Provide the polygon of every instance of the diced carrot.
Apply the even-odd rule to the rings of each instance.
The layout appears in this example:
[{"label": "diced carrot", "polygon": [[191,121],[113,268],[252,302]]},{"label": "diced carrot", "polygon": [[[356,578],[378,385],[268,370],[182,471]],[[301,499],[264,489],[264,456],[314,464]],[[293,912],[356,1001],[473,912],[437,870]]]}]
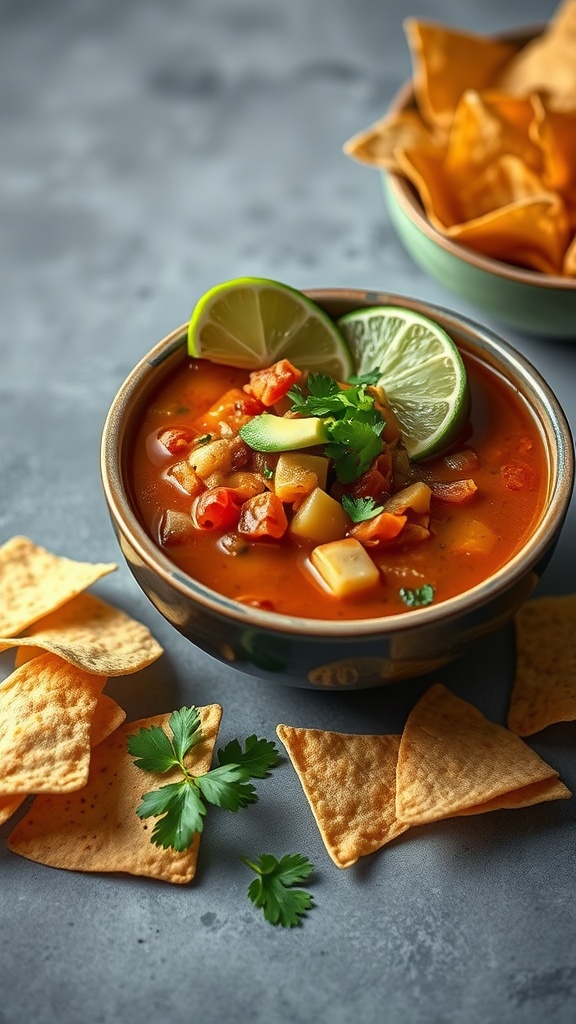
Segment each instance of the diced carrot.
[{"label": "diced carrot", "polygon": [[187,427],[179,428],[166,428],[159,432],[158,437],[158,441],[170,454],[175,455],[188,451],[191,447],[197,435],[197,432]]},{"label": "diced carrot", "polygon": [[239,388],[232,388],[224,393],[207,411],[196,423],[201,430],[212,433],[216,436],[221,436],[226,427],[236,433],[246,423],[256,415],[260,414],[264,409],[264,405],[255,397]]},{"label": "diced carrot", "polygon": [[519,462],[514,462],[502,466],[501,473],[505,486],[510,490],[532,490],[536,484],[536,474],[529,465]]},{"label": "diced carrot", "polygon": [[202,530],[211,530],[226,529],[237,524],[240,516],[240,502],[238,497],[232,489],[225,487],[215,487],[203,492],[192,504],[192,514],[195,525]]},{"label": "diced carrot", "polygon": [[349,535],[353,536],[366,547],[378,546],[394,540],[402,531],[408,519],[405,515],[396,515],[386,512],[382,512],[371,519],[357,524],[349,531]]},{"label": "diced carrot", "polygon": [[300,381],[303,373],[286,359],[281,359],[270,367],[260,370],[253,371],[250,375],[248,384],[244,385],[244,391],[258,399],[266,407],[273,406],[285,396],[292,386]]},{"label": "diced carrot", "polygon": [[255,537],[271,537],[277,539],[283,536],[288,526],[288,522],[282,501],[276,495],[268,490],[249,499],[243,503],[238,524],[238,532],[246,536]]},{"label": "diced carrot", "polygon": [[471,500],[477,490],[477,486],[472,479],[463,479],[449,482],[430,481],[429,486],[434,497],[444,502],[452,504],[464,504]]}]

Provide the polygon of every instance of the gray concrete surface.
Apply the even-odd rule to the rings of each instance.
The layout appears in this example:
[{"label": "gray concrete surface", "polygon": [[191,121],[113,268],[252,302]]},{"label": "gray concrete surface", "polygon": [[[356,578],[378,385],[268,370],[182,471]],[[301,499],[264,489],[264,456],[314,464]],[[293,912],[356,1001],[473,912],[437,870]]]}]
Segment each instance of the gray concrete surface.
[{"label": "gray concrete surface", "polygon": [[[541,0],[476,1],[455,7],[447,0],[291,0],[0,0],[0,542],[20,532],[69,557],[106,561],[121,558],[105,510],[98,470],[99,436],[108,405],[127,372],[153,343],[188,317],[194,301],[208,286],[236,275],[261,273],[301,287],[359,286],[417,295],[477,315],[416,269],[391,232],[381,199],[378,175],[350,162],[340,153],[344,139],[379,116],[410,68],[400,22],[409,13],[489,31],[547,19],[555,4]],[[261,788],[261,803],[238,816],[215,812],[203,837],[197,879],[187,888],[141,879],[62,872],[21,860],[5,849],[10,824],[0,830],[0,1023],[5,1024],[104,1024],[160,1020],[170,1024],[235,1022],[413,1024],[570,1024],[576,1011],[576,832],[573,801],[443,823],[416,831],[346,872],[329,861],[292,768],[285,762]],[[117,681],[107,689],[136,717],[215,699],[224,706],[221,741],[255,732],[272,737],[277,722],[353,731],[399,730],[427,679],[376,692],[350,695],[271,689],[198,653],[154,612],[123,565],[95,591],[145,621],[167,649],[165,658],[137,677]],[[236,855],[302,851],[317,865],[312,885],[317,906],[301,929],[282,931],[267,925],[244,896],[250,877]],[[511,682],[513,637],[508,627],[440,677],[497,721],[503,721]],[[507,333],[541,370],[575,421],[574,347]],[[534,736],[532,745],[576,788],[573,724]],[[560,594],[574,589],[574,511],[540,590]],[[0,673],[8,675],[11,658],[1,655]]]}]

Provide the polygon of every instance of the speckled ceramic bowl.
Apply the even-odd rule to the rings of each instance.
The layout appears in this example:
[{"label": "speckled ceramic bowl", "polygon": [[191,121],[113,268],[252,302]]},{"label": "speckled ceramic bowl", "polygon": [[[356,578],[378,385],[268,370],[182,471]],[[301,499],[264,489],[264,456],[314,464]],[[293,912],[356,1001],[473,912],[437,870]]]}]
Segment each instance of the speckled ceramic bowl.
[{"label": "speckled ceramic bowl", "polygon": [[475,642],[506,623],[531,592],[550,557],[560,533],[569,504],[574,476],[574,454],[569,428],[558,402],[535,368],[497,336],[469,320],[447,310],[401,296],[363,291],[331,290],[307,293],[335,318],[358,308],[380,304],[405,306],[437,320],[463,352],[470,352],[500,371],[517,388],[531,406],[540,425],[548,457],[549,483],[545,507],[529,542],[504,568],[468,592],[439,604],[385,618],[334,622],[285,616],[250,607],[222,596],[179,571],[147,534],[137,516],[130,489],[128,469],[135,435],[144,409],[156,387],[186,358],[186,324],[158,343],[132,371],[114,399],[103,432],[101,462],[104,491],[120,547],[135,578],[154,605],[177,630],[213,656],[265,681],[323,689],[354,689],[384,684],[426,673],[462,655]]},{"label": "speckled ceramic bowl", "polygon": [[[410,183],[399,174],[384,172],[383,179],[385,201],[391,221],[403,245],[416,263],[449,290],[500,322],[521,332],[546,338],[576,341],[576,279],[545,274],[517,267],[480,254],[445,237],[429,222],[417,193]],[[414,106],[414,95],[411,83],[406,83],[389,106],[390,112],[397,112]],[[500,38],[521,44],[529,41],[537,32],[532,28],[526,32],[505,34]]]}]

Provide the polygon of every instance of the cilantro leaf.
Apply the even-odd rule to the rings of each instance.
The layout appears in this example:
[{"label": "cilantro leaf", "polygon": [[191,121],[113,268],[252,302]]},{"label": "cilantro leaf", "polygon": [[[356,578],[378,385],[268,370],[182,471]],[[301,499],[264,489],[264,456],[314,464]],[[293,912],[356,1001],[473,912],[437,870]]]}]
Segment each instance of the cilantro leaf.
[{"label": "cilantro leaf", "polygon": [[241,745],[237,739],[231,741],[217,753],[218,760],[221,765],[230,764],[238,765],[246,771],[245,778],[264,778],[269,776],[270,770],[279,762],[279,756],[277,748],[273,741],[268,741],[264,739],[257,739],[256,735],[252,735],[245,740],[245,751],[242,751]]},{"label": "cilantro leaf", "polygon": [[325,454],[333,459],[336,475],[342,484],[352,482],[365,472],[382,450],[380,435],[385,425],[381,417],[379,422],[368,423],[350,419],[334,421],[326,424],[330,441],[325,447]]},{"label": "cilantro leaf", "polygon": [[432,603],[435,595],[435,588],[430,584],[426,583],[422,587],[413,589],[409,588],[401,588],[399,594],[401,598],[407,606],[412,608],[419,607],[423,607]]},{"label": "cilantro leaf", "polygon": [[348,494],[344,494],[341,501],[342,506],[350,518],[355,523],[359,523],[370,519],[380,514],[383,510],[383,506],[377,506],[374,499],[370,496],[366,497],[359,497],[355,498]]},{"label": "cilantro leaf", "polygon": [[202,739],[200,714],[196,706],[184,707],[170,715],[168,724],[173,734],[173,747],[180,765],[190,749]]},{"label": "cilantro leaf", "polygon": [[278,760],[278,752],[273,742],[257,738],[254,734],[246,739],[244,751],[238,741],[234,740],[218,753],[220,766],[198,776],[193,774],[183,761],[191,748],[202,740],[201,720],[198,707],[182,707],[167,719],[173,735],[172,741],[160,726],[152,726],[128,737],[128,749],[137,768],[156,775],[179,767],[181,776],[179,780],[144,794],[136,812],[140,818],[157,817],[150,840],[157,845],[183,851],[191,845],[195,833],[203,830],[203,820],[209,804],[235,811],[257,801],[256,789],[248,782],[248,778],[265,778]]},{"label": "cilantro leaf", "polygon": [[244,769],[234,764],[220,766],[203,775],[196,778],[195,782],[201,794],[208,803],[230,810],[235,811],[257,801],[258,797],[253,786],[247,782]]},{"label": "cilantro leaf", "polygon": [[359,384],[369,386],[373,386],[378,383],[382,375],[380,369],[375,369],[359,375],[351,375],[348,379],[351,384]]},{"label": "cilantro leaf", "polygon": [[151,726],[151,728],[141,729],[138,733],[128,736],[128,750],[131,756],[135,758],[135,765],[144,771],[158,773],[163,773],[178,764],[178,759],[171,742],[164,730],[158,726]]},{"label": "cilantro leaf", "polygon": [[156,790],[145,794],[136,812],[140,818],[157,817],[151,837],[152,843],[164,848],[172,848],[180,852],[186,850],[191,844],[195,834],[203,829],[203,818],[207,809],[197,789],[185,779],[162,787]]},{"label": "cilantro leaf", "polygon": [[286,855],[279,861],[271,854],[262,854],[255,863],[242,856],[241,860],[259,876],[251,882],[248,889],[248,896],[257,908],[262,909],[265,919],[276,926],[293,927],[299,925],[302,917],[314,904],[312,896],[304,890],[292,888],[294,884],[305,880],[315,868],[308,859],[298,854]]}]

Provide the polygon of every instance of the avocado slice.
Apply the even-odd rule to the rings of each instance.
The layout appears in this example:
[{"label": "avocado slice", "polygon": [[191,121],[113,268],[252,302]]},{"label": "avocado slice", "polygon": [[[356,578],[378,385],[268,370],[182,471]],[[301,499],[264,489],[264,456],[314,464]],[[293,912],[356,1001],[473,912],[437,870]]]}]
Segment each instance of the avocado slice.
[{"label": "avocado slice", "polygon": [[255,417],[241,428],[239,433],[243,440],[254,450],[264,452],[272,452],[285,451],[304,448],[326,443],[329,439],[324,420],[318,417],[296,418],[286,418],[267,413],[264,413]]}]

